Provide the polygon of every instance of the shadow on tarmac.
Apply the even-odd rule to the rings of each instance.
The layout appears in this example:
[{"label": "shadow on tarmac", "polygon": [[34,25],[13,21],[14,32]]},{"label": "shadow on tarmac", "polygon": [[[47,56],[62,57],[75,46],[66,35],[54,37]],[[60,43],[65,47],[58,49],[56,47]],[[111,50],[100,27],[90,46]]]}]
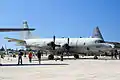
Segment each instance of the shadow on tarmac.
[{"label": "shadow on tarmac", "polygon": [[[80,60],[80,59],[88,59],[89,60],[89,59],[94,59],[94,58],[78,58],[78,59],[75,59],[75,58],[63,58],[63,60]],[[51,61],[47,59],[42,59],[41,61]],[[33,59],[32,61],[39,61],[37,59]],[[58,58],[57,60],[60,60],[60,58]],[[55,59],[53,61],[55,61]],[[51,60],[52,61],[52,60]]]},{"label": "shadow on tarmac", "polygon": [[16,64],[0,64],[0,66],[36,66],[49,65],[70,65],[68,64],[21,64],[23,65],[19,64],[20,65]]},{"label": "shadow on tarmac", "polygon": [[[91,57],[90,58],[86,58],[82,57],[84,58],[77,58],[79,59],[71,58],[64,58],[63,61],[66,60],[120,60],[120,59],[116,59],[114,58],[112,59],[108,57],[95,59]],[[50,61],[47,59],[43,59],[40,61]],[[36,59],[32,60],[35,61],[39,61]],[[60,60],[60,58],[56,59],[59,60]]]}]

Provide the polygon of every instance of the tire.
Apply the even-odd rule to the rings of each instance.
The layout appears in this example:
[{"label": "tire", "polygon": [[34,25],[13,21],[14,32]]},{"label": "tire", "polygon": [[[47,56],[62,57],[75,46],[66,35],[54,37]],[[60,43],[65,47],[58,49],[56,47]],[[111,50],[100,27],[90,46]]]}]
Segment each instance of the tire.
[{"label": "tire", "polygon": [[95,54],[94,59],[98,59],[98,58]]},{"label": "tire", "polygon": [[48,60],[54,60],[54,55],[51,54],[48,56]]},{"label": "tire", "polygon": [[77,59],[79,59],[79,55],[78,54],[74,54],[74,58]]}]

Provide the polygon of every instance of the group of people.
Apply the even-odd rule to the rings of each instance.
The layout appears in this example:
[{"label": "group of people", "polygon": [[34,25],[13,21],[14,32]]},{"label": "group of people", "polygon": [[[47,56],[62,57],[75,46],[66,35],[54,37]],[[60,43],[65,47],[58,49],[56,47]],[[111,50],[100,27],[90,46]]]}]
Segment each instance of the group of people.
[{"label": "group of people", "polygon": [[[23,54],[25,58],[26,56],[26,52],[24,53],[23,51],[19,51],[18,56],[18,66],[20,63],[21,65],[23,61],[22,60],[22,59]],[[112,59],[114,56],[117,60],[117,54],[119,57],[120,60],[120,51],[114,50],[111,51],[111,55]],[[39,50],[38,50],[36,56],[37,54],[37,57],[40,65],[41,62],[41,60],[42,52]],[[31,64],[32,60],[34,54],[30,51],[28,54],[29,61]],[[63,61],[63,55],[61,55],[61,61]]]},{"label": "group of people", "polygon": [[120,60],[120,51],[114,50],[113,51],[112,49],[111,54],[112,60],[114,56],[115,58],[116,60],[117,58],[117,54]]},{"label": "group of people", "polygon": [[[22,64],[22,57],[24,53],[22,52],[24,51],[19,51],[18,56],[18,65],[21,64]],[[41,54],[40,50],[38,50],[36,55],[37,55],[39,63],[40,65],[41,61],[41,56],[42,52]],[[32,62],[33,54],[31,51],[28,53],[29,62],[31,63]]]}]

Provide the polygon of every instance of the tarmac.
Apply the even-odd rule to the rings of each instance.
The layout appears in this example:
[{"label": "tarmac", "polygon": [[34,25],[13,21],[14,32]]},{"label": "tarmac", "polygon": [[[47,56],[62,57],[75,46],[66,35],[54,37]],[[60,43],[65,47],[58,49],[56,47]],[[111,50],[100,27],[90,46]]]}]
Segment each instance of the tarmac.
[{"label": "tarmac", "polygon": [[67,59],[63,61],[57,60],[59,61],[49,60],[44,59],[42,62],[41,60],[41,64],[37,64],[39,63],[35,57],[32,62],[33,63],[29,63],[28,58],[23,58],[23,65],[17,65],[17,58],[6,57],[5,59],[2,59],[2,66],[0,66],[0,80],[119,80],[120,78],[120,60],[110,60],[109,58],[105,59],[96,60],[90,59],[80,59],[76,60],[72,59],[69,60]]}]

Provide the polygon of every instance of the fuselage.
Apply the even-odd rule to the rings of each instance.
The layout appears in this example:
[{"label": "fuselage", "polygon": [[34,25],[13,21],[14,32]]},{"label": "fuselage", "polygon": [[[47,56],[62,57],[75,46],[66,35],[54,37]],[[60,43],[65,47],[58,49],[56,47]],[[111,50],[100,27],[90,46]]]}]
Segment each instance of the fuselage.
[{"label": "fuselage", "polygon": [[[106,43],[104,43],[104,41],[99,38],[69,38],[69,45],[70,47],[71,45],[70,51],[73,52],[81,53],[82,51],[82,53],[85,52],[89,52],[90,51],[95,52],[102,51],[111,50],[114,46],[114,45]],[[53,41],[53,38],[42,38],[38,39],[27,39],[25,40],[27,45],[39,46],[41,49],[44,48],[48,49],[48,45],[47,44]],[[55,40],[55,44],[63,46],[63,45],[67,43],[67,40],[68,38],[56,38]]]}]

